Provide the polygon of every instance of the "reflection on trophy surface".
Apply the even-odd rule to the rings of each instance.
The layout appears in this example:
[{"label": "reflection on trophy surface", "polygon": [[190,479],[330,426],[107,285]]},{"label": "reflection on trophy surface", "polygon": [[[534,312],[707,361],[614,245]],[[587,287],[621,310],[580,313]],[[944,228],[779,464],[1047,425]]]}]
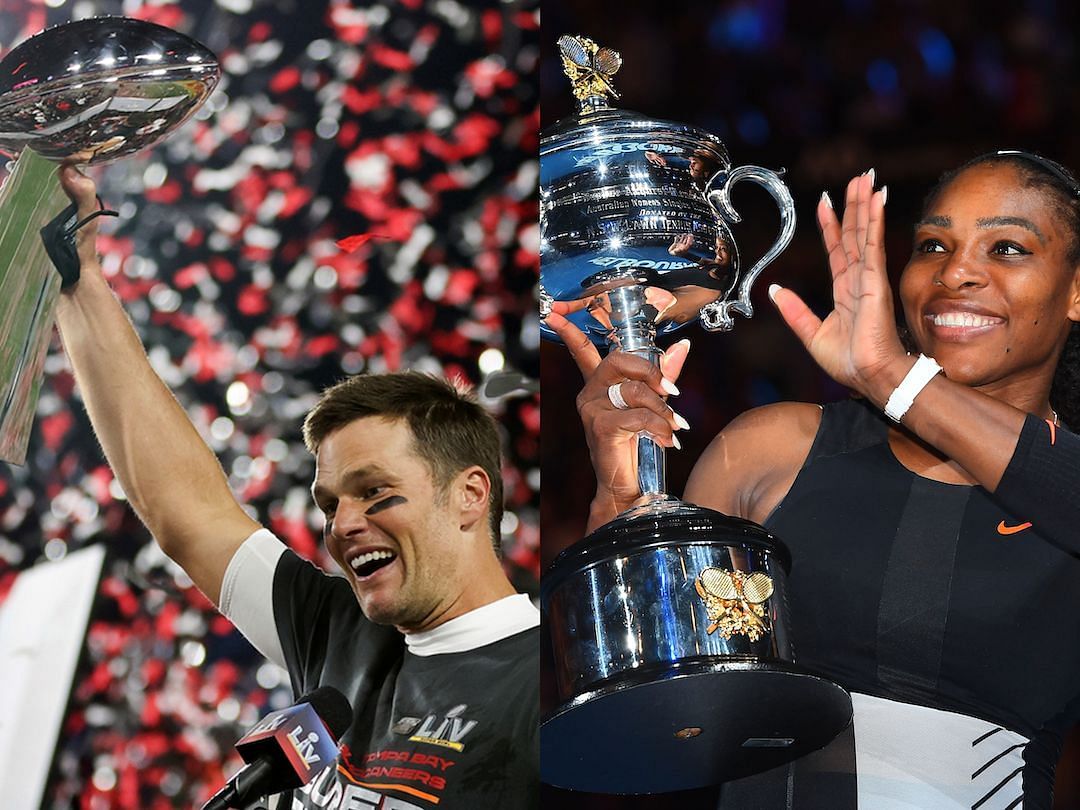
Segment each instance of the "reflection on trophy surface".
[{"label": "reflection on trophy surface", "polygon": [[[851,720],[851,701],[844,689],[797,666],[789,627],[786,578],[792,560],[785,544],[756,524],[683,502],[665,494],[664,450],[644,433],[637,443],[638,480],[642,494],[635,506],[559,555],[542,579],[542,603],[554,653],[557,705],[545,714],[542,726],[542,778],[560,787],[606,793],[653,793],[714,784],[774,767],[825,745]],[[735,314],[751,317],[750,289],[760,273],[787,245],[795,229],[794,205],[778,173],[755,166],[733,166],[724,144],[711,134],[684,124],[656,120],[609,106],[622,56],[583,37],[563,36],[558,43],[579,104],[579,112],[545,129],[541,142],[541,309],[554,305],[596,345],[660,362],[656,339],[699,320],[708,331],[732,329]],[[762,258],[744,270],[730,227],[741,220],[730,201],[731,187],[745,180],[765,188],[780,210],[780,234]],[[559,340],[545,325],[542,335]]]},{"label": "reflection on trophy surface", "polygon": [[37,232],[67,204],[54,174],[55,162],[72,159],[95,165],[120,158],[156,144],[193,114],[212,92],[220,75],[216,57],[201,44],[169,28],[134,19],[111,17],[88,19],[51,28],[23,42],[0,61],[0,148],[18,157],[0,193],[0,461],[23,463],[61,280],[48,258]]}]

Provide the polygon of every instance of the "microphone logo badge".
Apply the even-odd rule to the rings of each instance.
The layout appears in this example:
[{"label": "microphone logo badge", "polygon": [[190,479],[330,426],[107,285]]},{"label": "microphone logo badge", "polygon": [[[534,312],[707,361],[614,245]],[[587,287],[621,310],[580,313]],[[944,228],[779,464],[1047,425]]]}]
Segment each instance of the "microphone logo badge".
[{"label": "microphone logo badge", "polygon": [[310,732],[301,740],[305,728],[299,723],[287,736],[289,740],[307,768],[311,770],[316,763],[322,760],[316,748],[319,742],[319,736],[315,731]]},{"label": "microphone logo badge", "polygon": [[248,731],[245,737],[249,737],[255,735],[265,732],[273,731],[286,723],[289,718],[289,714],[282,712],[274,712],[264,718],[257,724]]}]

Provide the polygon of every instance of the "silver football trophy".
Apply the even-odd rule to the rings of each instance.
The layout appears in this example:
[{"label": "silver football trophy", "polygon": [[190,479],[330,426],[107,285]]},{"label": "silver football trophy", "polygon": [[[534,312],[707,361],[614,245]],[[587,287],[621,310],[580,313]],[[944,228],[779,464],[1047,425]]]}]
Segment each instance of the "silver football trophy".
[{"label": "silver football trophy", "polygon": [[[545,782],[569,789],[622,794],[666,792],[719,783],[780,765],[825,745],[851,721],[851,701],[843,688],[796,665],[786,598],[790,553],[781,541],[756,524],[680,501],[665,493],[664,449],[644,434],[638,440],[638,475],[642,496],[633,507],[561,553],[541,579],[541,599],[555,659],[556,705],[542,719],[541,774]],[[750,289],[761,271],[788,245],[796,225],[792,197],[777,173],[755,166],[733,167],[725,146],[715,136],[684,124],[655,120],[609,105],[622,56],[583,37],[560,37],[562,62],[578,100],[578,113],[549,126],[541,136],[541,314],[556,301],[569,303],[569,318],[599,347],[630,352],[658,364],[661,353],[654,340],[694,321],[713,331],[731,329],[735,313],[751,317]],[[728,225],[741,221],[730,201],[731,187],[745,179],[766,188],[780,208],[781,231],[773,246],[745,272]],[[544,337],[559,339],[545,326]]]},{"label": "silver football trophy", "polygon": [[45,30],[15,47],[0,63],[0,149],[18,157],[0,191],[0,460],[20,464],[24,462],[61,280],[49,259],[38,231],[68,204],[55,175],[55,162],[77,157],[83,163],[96,164],[112,161],[155,144],[188,119],[210,95],[221,74],[215,55],[193,39],[163,26],[123,17],[90,18]]}]

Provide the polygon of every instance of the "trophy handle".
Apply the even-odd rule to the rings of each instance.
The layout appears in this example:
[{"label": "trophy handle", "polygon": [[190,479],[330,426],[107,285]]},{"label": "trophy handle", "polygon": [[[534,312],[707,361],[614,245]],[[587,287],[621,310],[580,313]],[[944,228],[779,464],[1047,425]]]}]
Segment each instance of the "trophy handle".
[{"label": "trophy handle", "polygon": [[[736,224],[742,220],[730,202],[730,191],[737,182],[748,180],[762,186],[772,195],[780,210],[781,225],[780,232],[775,242],[749,271],[741,275],[736,298],[713,302],[702,307],[700,314],[703,327],[710,331],[728,331],[734,326],[733,311],[750,318],[754,312],[750,299],[750,289],[758,276],[788,245],[794,233],[796,220],[794,204],[788,188],[781,179],[782,168],[779,173],[761,167],[747,165],[728,170],[721,170],[709,182],[706,192],[706,199],[715,211],[729,223]],[[720,188],[707,190],[718,183]]]}]

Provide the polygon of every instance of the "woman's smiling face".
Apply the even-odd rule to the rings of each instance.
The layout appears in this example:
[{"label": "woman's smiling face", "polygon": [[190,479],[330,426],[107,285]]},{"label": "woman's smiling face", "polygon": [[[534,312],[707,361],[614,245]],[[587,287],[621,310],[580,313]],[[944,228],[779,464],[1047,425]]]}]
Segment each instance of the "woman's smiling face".
[{"label": "woman's smiling face", "polygon": [[1080,290],[1076,265],[1070,257],[1075,240],[1051,190],[1027,184],[1025,174],[1010,163],[979,163],[957,174],[936,196],[915,229],[913,254],[900,279],[900,296],[909,329],[920,351],[938,360],[951,380],[992,390],[1023,384],[1049,385],[1072,320],[1080,320]]}]

